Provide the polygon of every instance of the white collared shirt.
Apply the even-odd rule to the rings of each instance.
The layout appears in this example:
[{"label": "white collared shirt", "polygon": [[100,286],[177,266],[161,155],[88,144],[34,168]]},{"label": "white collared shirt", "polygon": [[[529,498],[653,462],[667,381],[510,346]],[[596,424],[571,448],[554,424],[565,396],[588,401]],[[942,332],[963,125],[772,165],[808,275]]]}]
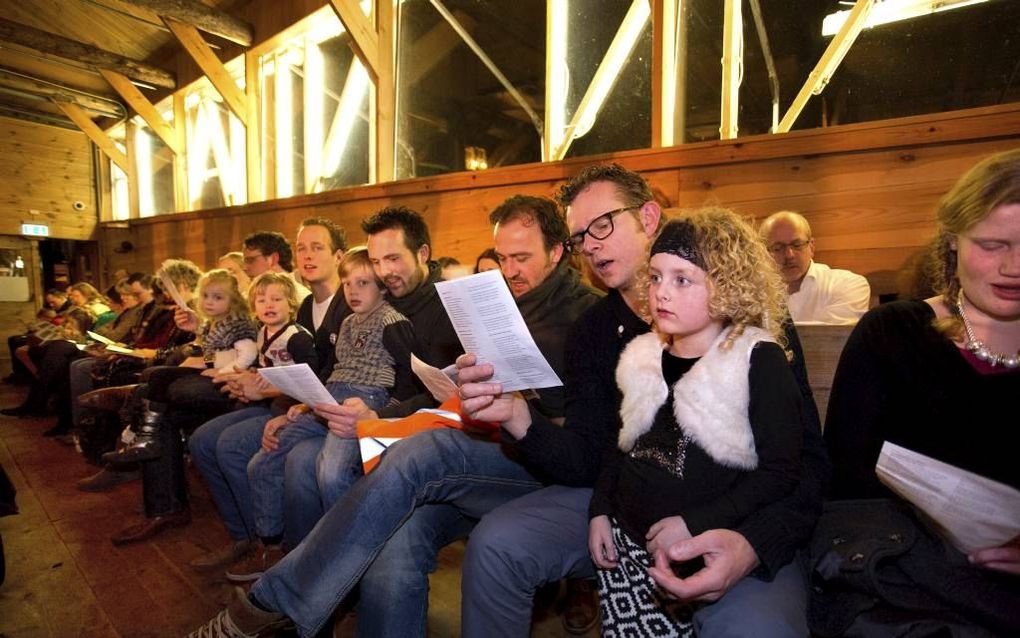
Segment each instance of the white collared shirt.
[{"label": "white collared shirt", "polygon": [[798,291],[790,295],[788,301],[789,310],[794,323],[851,324],[856,322],[869,308],[871,297],[870,287],[867,278],[847,270],[833,269],[826,265],[812,261]]}]

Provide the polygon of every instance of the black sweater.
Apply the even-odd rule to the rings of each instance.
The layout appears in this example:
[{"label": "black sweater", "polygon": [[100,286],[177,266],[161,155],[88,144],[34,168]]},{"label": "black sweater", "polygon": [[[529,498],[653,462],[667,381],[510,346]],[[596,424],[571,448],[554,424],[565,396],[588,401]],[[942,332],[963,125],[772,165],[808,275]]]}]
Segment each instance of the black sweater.
[{"label": "black sweater", "polygon": [[635,542],[642,542],[653,523],[670,516],[681,516],[694,536],[711,528],[733,528],[756,510],[787,495],[798,479],[801,442],[800,393],[782,349],[772,343],[761,343],[752,350],[748,375],[749,397],[747,412],[758,462],[754,470],[743,470],[724,465],[715,460],[694,440],[685,437],[674,416],[673,386],[701,359],[682,359],[665,352],[661,353],[663,378],[669,389],[667,400],[659,409],[649,431],[639,438],[629,455],[617,449],[605,456],[590,508],[590,516],[613,515]]},{"label": "black sweater", "polygon": [[933,328],[934,310],[924,301],[900,301],[878,306],[862,318],[844,345],[835,376],[827,414],[825,437],[834,465],[832,497],[839,498],[867,498],[889,496],[888,490],[877,480],[874,468],[883,442],[887,440],[909,449],[1020,489],[1020,471],[1014,447],[1002,441],[1011,421],[1011,401],[1020,394],[1020,370],[982,375],[967,361],[957,346]]},{"label": "black sweater", "polygon": [[[592,487],[597,479],[602,453],[614,451],[620,426],[619,419],[620,393],[615,384],[615,369],[622,350],[633,337],[648,332],[649,326],[632,312],[618,291],[611,290],[608,296],[589,309],[573,326],[566,347],[566,421],[564,427],[557,427],[532,409],[532,427],[518,443],[524,461],[535,474],[550,483],[582,487]],[[830,469],[817,411],[807,378],[800,342],[791,322],[787,322],[787,336],[794,359],[791,365],[803,398],[802,413],[804,434],[800,483],[792,494],[755,512],[736,528],[750,543],[762,564],[758,574],[768,579],[791,560],[796,550],[807,543],[821,510],[822,495],[827,486]]]},{"label": "black sweater", "polygon": [[335,345],[339,329],[343,321],[351,312],[342,292],[339,288],[335,293],[320,326],[316,329],[313,322],[312,307],[314,300],[314,295],[307,295],[300,306],[297,315],[297,323],[305,328],[314,335],[315,347],[318,357],[318,376],[324,381],[329,378],[336,362]]}]

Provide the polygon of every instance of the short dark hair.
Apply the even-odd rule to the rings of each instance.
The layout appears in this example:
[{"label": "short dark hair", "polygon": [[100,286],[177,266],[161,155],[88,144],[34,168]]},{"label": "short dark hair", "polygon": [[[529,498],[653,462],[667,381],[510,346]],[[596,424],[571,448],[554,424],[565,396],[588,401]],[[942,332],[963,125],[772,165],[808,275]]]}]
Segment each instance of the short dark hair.
[{"label": "short dark hair", "polygon": [[293,269],[293,255],[291,247],[285,236],[281,233],[274,231],[262,231],[253,233],[243,239],[243,246],[250,250],[258,250],[265,256],[277,254],[280,267],[289,272]]},{"label": "short dark hair", "polygon": [[584,169],[561,187],[557,195],[557,201],[565,208],[571,205],[575,198],[593,183],[605,181],[615,184],[619,193],[625,201],[626,206],[640,206],[647,202],[654,200],[654,195],[648,184],[642,176],[614,163],[606,165],[593,165]]},{"label": "short dark hair", "polygon": [[122,304],[123,300],[119,291],[117,288],[117,285],[112,285],[103,293],[106,298],[113,303],[118,304]]},{"label": "short dark hair", "polygon": [[347,250],[346,234],[344,228],[331,220],[321,217],[310,217],[302,221],[299,226],[298,231],[306,227],[313,226],[319,226],[325,228],[328,232],[330,237],[332,252]]},{"label": "short dark hair", "polygon": [[477,257],[475,263],[473,272],[476,274],[479,273],[479,269],[480,263],[483,259],[490,259],[498,264],[499,260],[494,248],[487,248]]},{"label": "short dark hair", "polygon": [[408,249],[415,253],[424,245],[428,245],[431,251],[431,241],[428,228],[420,214],[404,206],[383,208],[370,217],[362,221],[361,226],[363,232],[370,236],[391,229],[403,229],[405,244]]},{"label": "short dark hair", "polygon": [[43,296],[66,297],[67,295],[66,291],[57,288],[51,288],[46,290]]},{"label": "short dark hair", "polygon": [[567,225],[555,202],[547,198],[522,195],[514,195],[506,200],[490,213],[489,221],[492,225],[503,224],[513,220],[520,220],[526,227],[537,221],[540,227],[544,245],[546,250],[552,250],[556,245],[561,244],[566,240],[569,234]]},{"label": "short dark hair", "polygon": [[151,290],[153,286],[153,276],[149,274],[141,272],[133,272],[124,280],[129,284],[138,283],[145,289]]}]

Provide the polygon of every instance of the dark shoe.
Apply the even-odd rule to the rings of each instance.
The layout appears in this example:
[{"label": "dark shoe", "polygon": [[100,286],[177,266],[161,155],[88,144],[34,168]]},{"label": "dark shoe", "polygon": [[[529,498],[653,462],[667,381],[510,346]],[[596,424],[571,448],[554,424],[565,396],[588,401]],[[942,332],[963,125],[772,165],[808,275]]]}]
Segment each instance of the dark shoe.
[{"label": "dark shoe", "polygon": [[132,443],[119,449],[102,454],[102,460],[107,463],[120,465],[129,463],[153,460],[162,456],[162,447],[157,440],[148,436],[140,435],[136,436]]},{"label": "dark shoe", "polygon": [[105,467],[93,475],[78,481],[77,486],[79,490],[89,492],[103,492],[108,491],[117,485],[139,479],[141,478],[141,471],[136,469],[120,471]]},{"label": "dark shoe", "polygon": [[185,509],[174,513],[147,518],[141,523],[127,527],[110,539],[114,546],[122,546],[128,544],[147,540],[170,528],[187,526],[191,522],[190,510]]},{"label": "dark shoe", "polygon": [[52,427],[44,431],[43,434],[44,437],[59,437],[65,435],[70,434],[71,428],[65,424],[58,423]]},{"label": "dark shoe", "polygon": [[593,580],[583,579],[569,579],[567,583],[567,589],[563,622],[564,631],[572,635],[583,635],[589,632],[599,621],[598,592]]},{"label": "dark shoe", "polygon": [[210,621],[190,634],[186,638],[264,638],[275,635],[277,631],[292,627],[291,621],[281,613],[265,611],[255,606],[241,588],[236,587],[233,598],[226,609],[222,610]]},{"label": "dark shoe", "polygon": [[254,551],[231,566],[226,572],[226,577],[228,581],[240,583],[254,581],[261,577],[263,573],[269,569],[283,558],[284,553],[280,546],[266,546],[260,543]]},{"label": "dark shoe", "polygon": [[81,406],[92,409],[116,412],[121,408],[126,400],[137,386],[137,384],[133,385],[129,385],[109,387],[91,391],[79,396],[78,401]]},{"label": "dark shoe", "polygon": [[189,563],[190,567],[198,571],[204,571],[221,569],[227,567],[251,554],[256,543],[249,539],[234,541],[227,545],[194,559]]},{"label": "dark shoe", "polygon": [[24,417],[32,417],[45,416],[45,412],[34,407],[24,404],[16,407],[0,409],[0,414],[19,418]]}]

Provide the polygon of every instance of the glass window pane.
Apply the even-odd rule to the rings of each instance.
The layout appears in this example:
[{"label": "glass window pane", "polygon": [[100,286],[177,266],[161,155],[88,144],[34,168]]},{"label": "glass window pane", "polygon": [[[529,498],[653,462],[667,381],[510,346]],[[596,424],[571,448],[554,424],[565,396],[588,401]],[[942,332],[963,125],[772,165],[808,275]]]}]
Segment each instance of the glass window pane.
[{"label": "glass window pane", "polygon": [[[144,217],[174,212],[174,154],[161,138],[149,126],[142,118],[137,117],[132,120],[136,126],[135,141],[135,158],[139,183],[139,216]],[[156,106],[167,122],[172,126],[172,101],[163,101],[167,103]]]},{"label": "glass window pane", "polygon": [[575,157],[638,148],[648,148],[651,144],[651,73],[652,29],[649,4],[641,0],[634,2],[608,2],[604,0],[571,0],[568,6],[565,29],[556,23],[551,37],[566,39],[566,92],[563,113],[563,133],[553,138],[560,139],[571,134],[573,139],[564,157]]},{"label": "glass window pane", "polygon": [[207,79],[203,78],[192,87],[185,100],[188,149],[188,189],[192,209],[198,210],[223,206],[239,205],[247,202],[246,166],[245,150],[246,146],[244,125],[231,113]]},{"label": "glass window pane", "polygon": [[[130,219],[130,210],[127,174],[114,162],[108,159],[108,163],[110,170],[111,192],[111,208],[113,219],[117,221]],[[108,134],[122,152],[126,152],[126,127],[123,123],[108,130]]]},{"label": "glass window pane", "polygon": [[[396,177],[403,178],[438,174],[464,170],[466,148],[483,149],[488,167],[541,161],[541,140],[531,118],[427,0],[407,0],[399,4]],[[520,0],[512,3],[498,0],[447,0],[444,4],[521,94],[540,120],[543,116],[545,87],[545,26],[546,4],[544,0]]]}]

